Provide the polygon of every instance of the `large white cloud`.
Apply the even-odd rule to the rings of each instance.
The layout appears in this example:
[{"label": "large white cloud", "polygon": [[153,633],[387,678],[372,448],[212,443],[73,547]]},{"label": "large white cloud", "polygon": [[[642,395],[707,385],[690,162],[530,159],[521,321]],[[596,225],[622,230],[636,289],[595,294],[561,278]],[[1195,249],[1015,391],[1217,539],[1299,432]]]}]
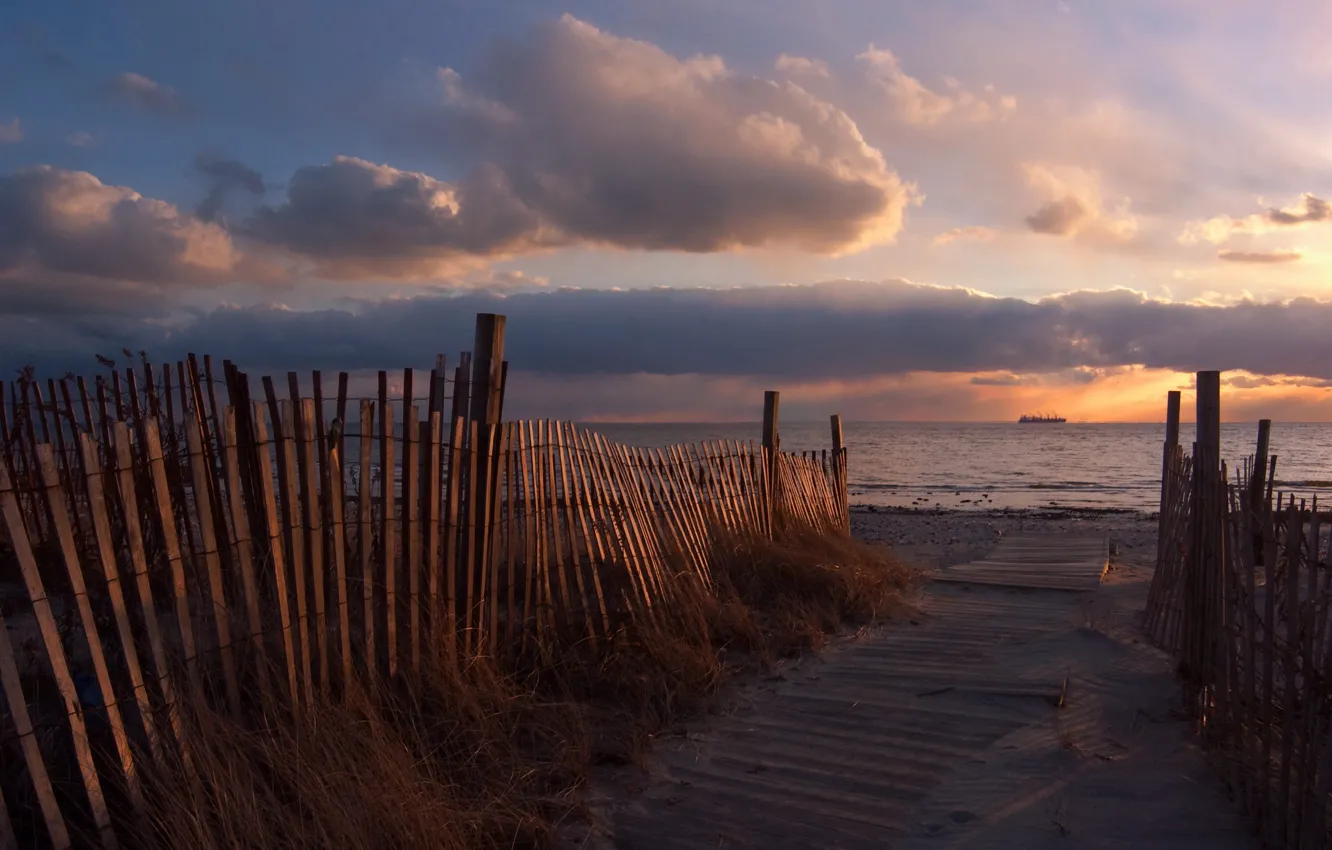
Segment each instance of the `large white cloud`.
[{"label": "large white cloud", "polygon": [[522,203],[569,240],[634,248],[709,251],[783,243],[830,254],[890,240],[900,231],[912,191],[863,137],[851,116],[792,82],[779,82],[735,73],[716,56],[676,57],[650,43],[611,35],[570,16],[540,27],[530,38],[496,45],[469,77],[447,68],[440,73],[436,118],[427,133],[468,141],[473,155],[499,168]]},{"label": "large white cloud", "polygon": [[70,275],[159,286],[219,283],[230,278],[243,258],[226,231],[160,200],[145,197],[128,187],[104,184],[92,174],[39,165],[0,178],[0,280],[21,275]]}]

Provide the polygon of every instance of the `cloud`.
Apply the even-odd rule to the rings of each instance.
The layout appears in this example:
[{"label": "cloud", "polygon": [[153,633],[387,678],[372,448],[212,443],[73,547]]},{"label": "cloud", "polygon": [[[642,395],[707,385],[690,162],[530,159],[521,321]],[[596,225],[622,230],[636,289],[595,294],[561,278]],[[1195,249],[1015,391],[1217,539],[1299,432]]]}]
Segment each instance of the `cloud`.
[{"label": "cloud", "polygon": [[1061,236],[1072,236],[1094,215],[1080,199],[1070,196],[1047,202],[1034,213],[1026,217],[1025,221],[1033,232]]},{"label": "cloud", "polygon": [[174,117],[182,113],[184,105],[182,100],[176,91],[145,76],[131,72],[124,72],[114,77],[104,88],[105,95],[125,103],[137,109],[155,114],[161,117]]},{"label": "cloud", "polygon": [[970,377],[969,383],[975,386],[1011,387],[1029,385],[1035,382],[1031,376],[1024,376],[1009,374],[1003,375],[982,375]]},{"label": "cloud", "polygon": [[336,157],[330,164],[300,168],[288,184],[286,202],[276,207],[262,207],[243,227],[246,235],[313,261],[318,275],[344,279],[375,275],[422,278],[451,276],[516,252],[528,251],[560,242],[515,195],[505,175],[493,165],[477,168],[457,186],[418,172],[410,172],[349,157]]},{"label": "cloud", "polygon": [[944,77],[944,91],[933,90],[904,71],[897,57],[891,51],[870,46],[857,57],[867,68],[871,78],[878,87],[887,94],[894,105],[898,118],[910,125],[931,126],[947,119],[977,124],[1001,120],[1012,114],[1017,108],[1016,98],[1010,95],[999,95],[991,85],[978,94],[967,89],[954,77]]},{"label": "cloud", "polygon": [[18,118],[14,118],[9,123],[0,123],[0,144],[21,142],[24,138],[24,132],[21,124]]},{"label": "cloud", "polygon": [[1269,232],[1332,220],[1332,204],[1310,193],[1305,193],[1294,205],[1282,208],[1269,207],[1262,212],[1239,218],[1223,216],[1188,222],[1178,238],[1181,244],[1194,244],[1203,241],[1219,244],[1238,234],[1260,235]]},{"label": "cloud", "polygon": [[1285,250],[1278,250],[1274,251],[1220,251],[1218,257],[1221,261],[1250,264],[1280,264],[1297,262],[1302,259],[1302,254],[1297,251]]},{"label": "cloud", "polygon": [[[457,295],[388,299],[342,309],[309,311],[257,307],[216,309],[176,323],[169,332],[158,323],[144,323],[131,332],[104,333],[75,353],[80,355],[109,339],[133,350],[148,349],[163,357],[186,351],[207,351],[260,369],[374,369],[390,364],[430,363],[436,351],[468,348],[476,312],[496,312],[508,315],[508,357],[515,369],[571,375],[745,375],[783,381],[852,381],[921,372],[997,375],[1067,374],[1070,385],[1129,366],[1188,372],[1205,369],[1332,379],[1332,347],[1325,330],[1332,322],[1332,303],[1303,298],[1287,302],[1244,301],[1222,306],[1166,302],[1129,291],[1074,292],[1035,301],[992,297],[966,289],[933,287],[902,282],[839,281],[816,285],[729,289],[557,290],[501,296],[485,290]],[[0,357],[16,360],[19,346],[42,347],[45,337],[30,328],[11,340],[0,339]]]},{"label": "cloud", "polygon": [[196,215],[203,221],[210,222],[216,219],[228,196],[239,190],[260,198],[266,191],[261,174],[237,161],[201,153],[195,159],[195,169],[210,179],[211,185],[208,194],[196,210]]},{"label": "cloud", "polygon": [[1137,220],[1129,213],[1127,199],[1115,209],[1107,210],[1103,205],[1099,173],[1081,168],[1055,168],[1038,164],[1025,164],[1023,169],[1030,184],[1051,198],[1024,219],[1030,230],[1037,233],[1075,239],[1094,244],[1121,244],[1132,239],[1138,231]]},{"label": "cloud", "polygon": [[96,146],[97,140],[94,136],[85,131],[77,131],[68,135],[65,141],[70,147],[89,148]]},{"label": "cloud", "polygon": [[225,230],[200,220],[170,204],[143,196],[128,187],[105,185],[91,174],[38,165],[0,178],[0,312],[75,313],[154,311],[144,298],[191,287],[214,285],[232,280],[246,262]]},{"label": "cloud", "polygon": [[531,275],[519,270],[500,271],[488,268],[475,273],[465,275],[446,281],[440,288],[445,290],[462,291],[470,290],[508,295],[526,292],[543,291],[549,289],[549,278],[539,275]]},{"label": "cloud", "polygon": [[934,245],[939,246],[950,244],[957,241],[977,241],[986,242],[993,241],[997,235],[997,231],[992,228],[980,226],[967,226],[965,227],[955,227],[936,235],[932,241]]},{"label": "cloud", "polygon": [[1320,199],[1307,192],[1301,199],[1299,206],[1285,209],[1269,209],[1265,215],[1270,222],[1279,226],[1286,226],[1325,221],[1332,219],[1332,206],[1327,201]]},{"label": "cloud", "polygon": [[439,74],[437,101],[414,130],[421,142],[435,149],[460,144],[495,175],[484,179],[512,195],[511,208],[531,211],[542,228],[568,242],[639,249],[708,252],[780,244],[831,255],[893,240],[902,227],[905,209],[915,196],[846,113],[796,85],[735,73],[716,56],[675,57],[649,42],[617,37],[567,15],[537,29],[529,38],[495,45],[466,80],[449,68]]},{"label": "cloud", "polygon": [[774,67],[777,71],[794,75],[801,75],[827,78],[831,76],[829,66],[821,60],[781,53],[775,62]]},{"label": "cloud", "polygon": [[1225,375],[1222,379],[1222,385],[1250,389],[1264,387],[1302,387],[1322,389],[1332,388],[1332,380],[1326,379],[1284,375],[1262,376],[1241,373],[1234,375]]}]

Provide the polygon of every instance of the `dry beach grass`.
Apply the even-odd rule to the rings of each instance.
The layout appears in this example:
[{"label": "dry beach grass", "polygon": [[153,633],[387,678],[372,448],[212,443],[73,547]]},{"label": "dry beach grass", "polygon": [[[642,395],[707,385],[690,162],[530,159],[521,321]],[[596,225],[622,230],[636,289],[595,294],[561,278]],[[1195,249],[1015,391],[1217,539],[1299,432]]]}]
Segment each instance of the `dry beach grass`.
[{"label": "dry beach grass", "polygon": [[508,673],[480,660],[459,671],[436,661],[417,675],[293,717],[275,713],[241,724],[206,711],[189,739],[199,783],[179,766],[145,776],[154,801],[151,818],[138,826],[134,842],[143,847],[386,848],[503,848],[548,846],[562,822],[580,818],[579,788],[595,762],[637,762],[654,734],[685,717],[706,710],[730,675],[818,646],[839,629],[889,614],[912,580],[912,571],[886,549],[841,536],[791,532],[777,541],[738,537],[719,542],[714,559],[714,588],[684,578],[675,602],[596,648],[575,639],[549,649],[541,662]]}]

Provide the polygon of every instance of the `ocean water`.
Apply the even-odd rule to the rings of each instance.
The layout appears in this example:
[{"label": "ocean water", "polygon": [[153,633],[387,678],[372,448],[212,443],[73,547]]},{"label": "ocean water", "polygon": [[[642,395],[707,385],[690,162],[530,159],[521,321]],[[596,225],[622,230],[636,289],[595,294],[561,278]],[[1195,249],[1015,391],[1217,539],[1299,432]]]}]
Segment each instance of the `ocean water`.
[{"label": "ocean water", "polygon": [[[848,451],[849,487],[853,504],[905,507],[975,509],[1056,507],[1153,511],[1157,509],[1164,424],[1097,424],[1021,425],[1014,423],[845,423],[844,438]],[[1277,455],[1276,489],[1332,503],[1332,423],[1273,423],[1270,450]],[[657,446],[719,438],[758,441],[761,427],[756,424],[601,424],[588,426],[612,439],[632,445]],[[781,424],[782,448],[789,451],[822,450],[832,445],[828,422]],[[1255,449],[1257,422],[1222,424],[1222,457],[1235,468]],[[1192,423],[1181,426],[1181,442],[1188,451],[1195,434]]]}]

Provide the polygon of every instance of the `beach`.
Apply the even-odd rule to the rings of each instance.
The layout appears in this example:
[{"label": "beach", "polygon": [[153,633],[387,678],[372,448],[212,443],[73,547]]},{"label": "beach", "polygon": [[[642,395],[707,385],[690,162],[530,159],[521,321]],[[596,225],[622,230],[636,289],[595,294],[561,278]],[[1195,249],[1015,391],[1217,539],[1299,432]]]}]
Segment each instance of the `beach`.
[{"label": "beach", "polygon": [[1157,517],[1141,510],[1095,510],[1071,508],[983,510],[909,509],[853,504],[851,508],[851,528],[853,535],[864,541],[888,545],[903,559],[923,569],[946,567],[983,557],[1001,537],[1018,533],[1034,533],[1104,535],[1111,541],[1112,561],[1127,562],[1150,567],[1154,562],[1157,531]]}]

